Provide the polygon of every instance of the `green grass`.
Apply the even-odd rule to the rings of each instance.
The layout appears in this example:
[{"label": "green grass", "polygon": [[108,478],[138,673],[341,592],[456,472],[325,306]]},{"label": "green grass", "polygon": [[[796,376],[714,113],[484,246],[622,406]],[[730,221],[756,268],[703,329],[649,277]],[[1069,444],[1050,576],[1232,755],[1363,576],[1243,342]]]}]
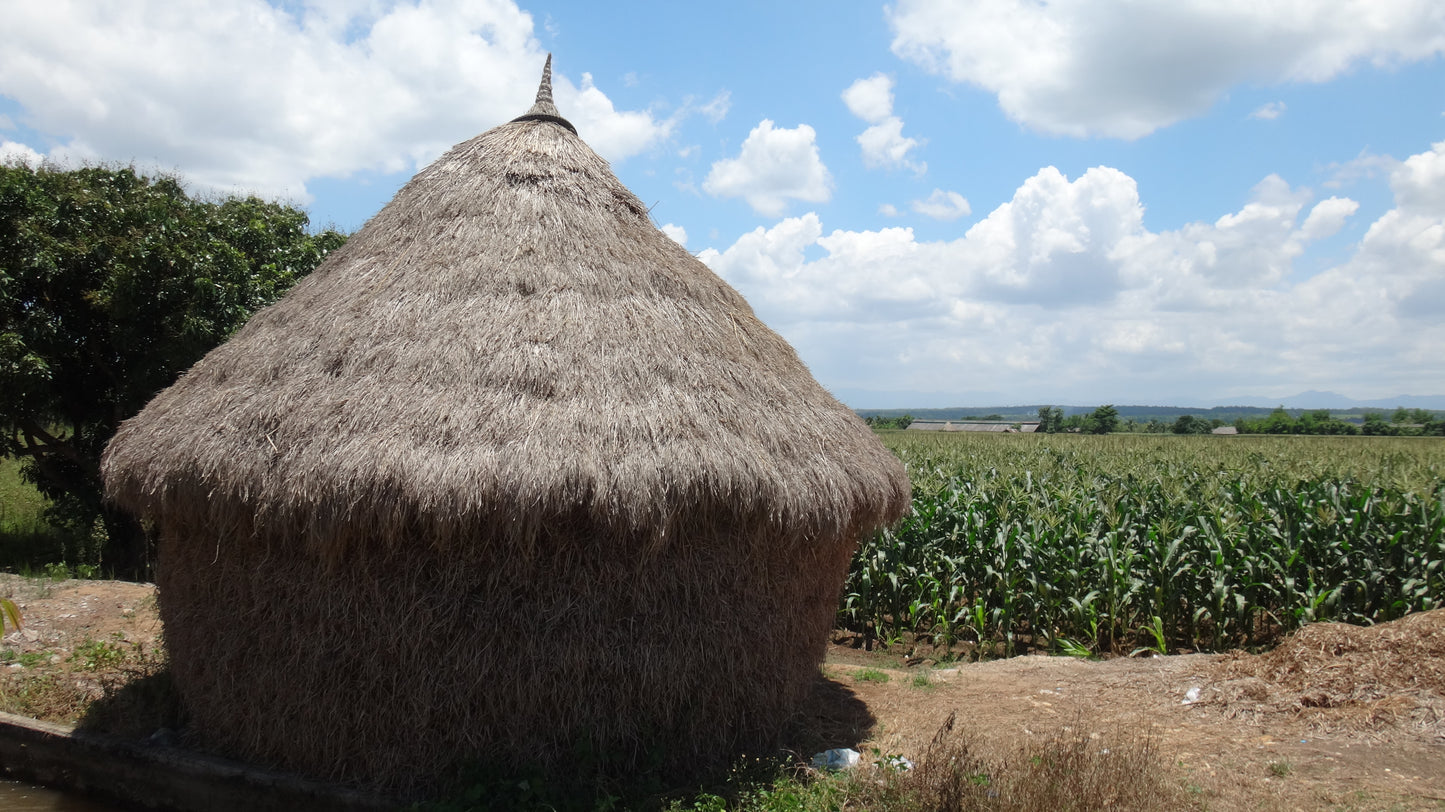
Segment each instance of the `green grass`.
[{"label": "green grass", "polygon": [[926,434],[894,431],[883,438],[906,464],[914,485],[913,513],[899,526],[863,542],[854,558],[839,613],[839,625],[886,643],[922,636],[946,650],[963,643],[978,653],[1007,655],[1034,648],[1074,654],[1223,649],[1266,646],[1304,623],[1329,620],[1371,624],[1445,603],[1445,440],[1424,438],[1204,437]]},{"label": "green grass", "polygon": [[[80,553],[82,545],[63,529],[51,525],[43,515],[49,502],[34,486],[23,479],[20,473],[22,460],[0,456],[0,569],[28,574],[44,572],[48,565],[68,566],[67,559],[84,558]],[[87,577],[81,571],[76,577]]]},{"label": "green grass", "polygon": [[118,641],[101,641],[88,638],[78,645],[70,655],[69,662],[73,663],[75,670],[90,672],[116,668],[127,660],[127,652]]},{"label": "green grass", "polygon": [[52,655],[45,651],[18,652],[12,648],[0,649],[0,665],[7,665],[17,663],[26,668],[33,668],[47,662]]},{"label": "green grass", "polygon": [[46,505],[46,500],[33,486],[22,479],[20,472],[22,461],[14,458],[0,456],[0,528],[13,522],[22,523],[39,518],[41,512]]}]

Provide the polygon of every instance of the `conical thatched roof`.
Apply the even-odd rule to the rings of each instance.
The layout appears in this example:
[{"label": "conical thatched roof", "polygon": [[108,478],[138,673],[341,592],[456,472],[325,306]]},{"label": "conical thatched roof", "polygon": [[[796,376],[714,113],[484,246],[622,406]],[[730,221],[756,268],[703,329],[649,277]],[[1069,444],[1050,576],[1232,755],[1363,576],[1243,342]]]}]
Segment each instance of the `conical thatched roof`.
[{"label": "conical thatched roof", "polygon": [[432,544],[530,543],[540,528],[562,522],[662,545],[700,525],[801,540],[862,532],[902,515],[910,495],[903,469],[860,420],[818,385],[787,343],[757,319],[743,297],[652,224],[646,209],[556,111],[546,75],[536,105],[525,115],[455,147],[419,174],[322,266],[124,424],[107,451],[103,469],[111,498],[142,515],[198,523],[222,521],[238,510],[258,532],[279,534],[333,555],[349,551],[358,539],[429,539]]}]

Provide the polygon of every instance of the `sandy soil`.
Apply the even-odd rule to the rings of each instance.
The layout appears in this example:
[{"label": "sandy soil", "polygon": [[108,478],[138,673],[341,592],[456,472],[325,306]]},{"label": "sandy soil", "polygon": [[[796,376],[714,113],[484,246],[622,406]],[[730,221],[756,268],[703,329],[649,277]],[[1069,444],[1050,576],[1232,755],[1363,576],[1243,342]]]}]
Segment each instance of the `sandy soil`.
[{"label": "sandy soil", "polygon": [[[1223,810],[1445,809],[1445,609],[1366,629],[1328,624],[1311,626],[1268,655],[1194,655],[1098,661],[1036,656],[964,665],[903,667],[896,653],[864,652],[842,644],[832,645],[822,679],[801,723],[819,746],[850,746],[921,759],[931,738],[950,713],[978,742],[1002,752],[1034,737],[1084,729],[1103,746],[1150,739],[1171,779],[1186,787],[1199,808]],[[75,721],[87,702],[102,695],[105,684],[156,664],[160,631],[153,586],[105,581],[45,582],[0,575],[0,597],[12,597],[20,607],[26,626],[8,630],[0,644],[0,707],[58,721]],[[38,681],[49,685],[46,691],[26,691]]]}]

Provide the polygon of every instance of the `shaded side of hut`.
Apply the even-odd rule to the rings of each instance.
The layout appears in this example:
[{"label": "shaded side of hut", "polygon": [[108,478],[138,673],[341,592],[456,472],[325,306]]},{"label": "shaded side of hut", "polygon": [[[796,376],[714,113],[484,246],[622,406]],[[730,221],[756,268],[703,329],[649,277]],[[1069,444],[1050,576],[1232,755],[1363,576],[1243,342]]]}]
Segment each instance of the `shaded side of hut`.
[{"label": "shaded side of hut", "polygon": [[123,425],[105,455],[104,470],[110,497],[154,523],[159,535],[159,601],[175,680],[198,740],[219,752],[331,779],[413,793],[436,785],[459,761],[546,767],[588,751],[614,771],[652,766],[679,777],[769,744],[815,678],[855,540],[906,511],[910,488],[901,466],[859,419],[818,385],[787,343],[760,322],[740,295],[652,224],[644,207],[554,109],[546,73],[536,106],[526,115],[453,148],[421,173],[320,268]]}]

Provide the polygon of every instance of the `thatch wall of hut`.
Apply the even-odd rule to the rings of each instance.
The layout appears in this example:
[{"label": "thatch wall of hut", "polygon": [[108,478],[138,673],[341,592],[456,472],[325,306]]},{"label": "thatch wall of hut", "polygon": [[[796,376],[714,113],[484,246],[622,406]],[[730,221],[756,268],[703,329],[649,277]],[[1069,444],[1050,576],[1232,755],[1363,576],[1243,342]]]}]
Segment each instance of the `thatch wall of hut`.
[{"label": "thatch wall of hut", "polygon": [[238,538],[209,528],[170,526],[162,536],[160,555],[166,569],[159,595],[174,678],[202,744],[219,752],[326,778],[408,793],[444,786],[457,767],[478,763],[506,769],[600,769],[617,775],[647,769],[679,780],[725,766],[741,752],[765,753],[817,676],[851,546],[719,533],[695,535],[646,557],[634,554],[638,539],[603,538],[576,527],[540,535],[537,555],[499,558],[466,550],[378,543],[363,559],[336,563],[312,556],[294,556],[279,539]]}]

